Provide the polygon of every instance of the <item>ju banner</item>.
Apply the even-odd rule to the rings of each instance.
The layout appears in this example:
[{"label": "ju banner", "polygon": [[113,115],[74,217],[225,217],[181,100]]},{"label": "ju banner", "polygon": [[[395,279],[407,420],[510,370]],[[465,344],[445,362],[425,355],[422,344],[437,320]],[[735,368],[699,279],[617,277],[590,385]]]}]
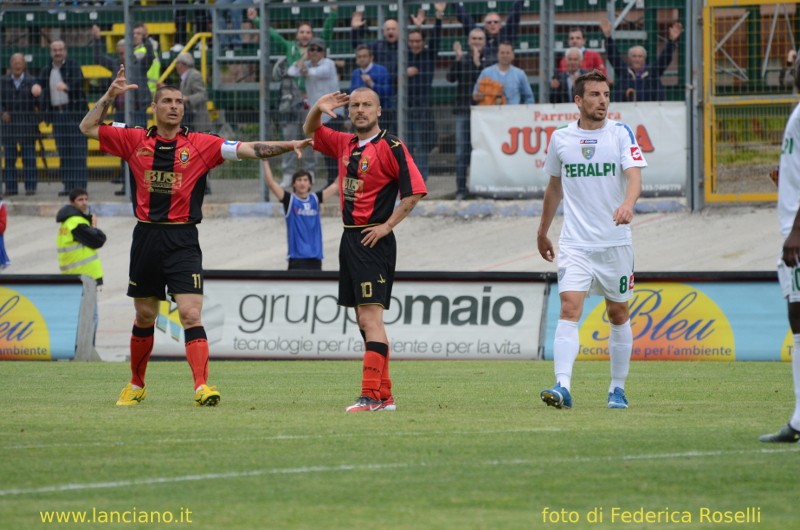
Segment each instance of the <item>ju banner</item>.
[{"label": "ju banner", "polygon": [[[578,119],[579,115],[575,103],[551,105],[536,105],[478,106],[472,108],[471,121],[472,152],[471,156],[470,191],[476,194],[490,197],[513,198],[541,197],[549,179],[543,170],[548,142],[553,131]],[[661,102],[657,103],[612,103],[608,113],[608,118],[628,124],[633,131],[649,166],[643,172],[643,194],[680,196],[685,193],[687,152],[686,107],[683,102]]]}]

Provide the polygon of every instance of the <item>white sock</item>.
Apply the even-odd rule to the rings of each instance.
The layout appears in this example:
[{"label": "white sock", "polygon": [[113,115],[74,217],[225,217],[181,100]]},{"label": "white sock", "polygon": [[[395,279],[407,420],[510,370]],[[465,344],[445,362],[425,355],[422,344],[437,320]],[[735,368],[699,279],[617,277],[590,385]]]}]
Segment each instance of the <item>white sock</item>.
[{"label": "white sock", "polygon": [[800,430],[800,334],[794,334],[793,336],[794,348],[792,354],[792,368],[795,397],[795,408],[793,416],[789,422],[790,426],[796,430]]},{"label": "white sock", "polygon": [[572,369],[579,352],[579,334],[578,323],[559,319],[556,328],[554,343],[554,370],[557,383],[568,390],[570,389]]},{"label": "white sock", "polygon": [[141,389],[143,387],[136,386],[138,385],[131,384],[132,389],[135,390]]},{"label": "white sock", "polygon": [[608,344],[610,359],[611,382],[609,388],[609,392],[613,392],[615,387],[624,388],[629,371],[633,342],[630,320],[621,325],[611,325],[610,334]]}]

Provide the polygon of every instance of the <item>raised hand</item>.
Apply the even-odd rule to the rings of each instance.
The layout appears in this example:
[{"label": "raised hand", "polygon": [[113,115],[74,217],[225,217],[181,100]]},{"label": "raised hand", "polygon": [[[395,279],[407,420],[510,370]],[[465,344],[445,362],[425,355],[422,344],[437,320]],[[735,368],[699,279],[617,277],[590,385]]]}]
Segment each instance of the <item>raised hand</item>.
[{"label": "raised hand", "polygon": [[128,84],[125,73],[125,65],[120,65],[119,71],[109,88],[107,93],[111,98],[115,98],[119,95],[124,93],[130,90],[134,90],[140,87],[136,84]]},{"label": "raised hand", "polygon": [[349,103],[349,95],[342,92],[333,92],[320,97],[317,102],[317,105],[320,111],[333,117],[337,117],[335,113],[335,109],[345,106]]},{"label": "raised hand", "polygon": [[668,33],[668,39],[674,42],[679,38],[683,31],[683,27],[681,23],[676,21],[676,22],[672,24],[669,28]]},{"label": "raised hand", "polygon": [[602,31],[605,37],[609,37],[611,36],[612,28],[610,21],[604,16],[604,17],[600,18],[599,23]]},{"label": "raised hand", "polygon": [[353,12],[351,19],[351,29],[359,29],[365,25],[366,23],[363,16],[363,12],[357,10]]},{"label": "raised hand", "polygon": [[421,28],[424,23],[426,18],[424,9],[420,8],[418,11],[416,16],[413,15],[410,17],[412,21],[417,28]]}]

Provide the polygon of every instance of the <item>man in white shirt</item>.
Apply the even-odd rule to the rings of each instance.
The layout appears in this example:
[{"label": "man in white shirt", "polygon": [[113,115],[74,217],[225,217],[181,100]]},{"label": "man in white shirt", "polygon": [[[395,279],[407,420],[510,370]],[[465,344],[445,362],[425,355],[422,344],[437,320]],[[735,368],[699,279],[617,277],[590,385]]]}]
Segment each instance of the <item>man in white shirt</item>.
[{"label": "man in white shirt", "polygon": [[[795,397],[795,410],[789,422],[776,433],[763,435],[758,439],[762,442],[774,442],[797,443],[800,439],[800,352],[800,295],[800,288],[797,284],[796,278],[800,277],[800,104],[794,108],[786,125],[783,140],[779,168],[778,195],[778,213],[781,234],[785,239],[778,265],[778,276],[783,295],[788,303],[788,318],[793,337],[792,368]],[[800,90],[800,62],[796,57],[792,68],[794,76],[795,88]]]},{"label": "man in white shirt", "polygon": [[595,70],[576,78],[574,100],[580,112],[579,120],[555,131],[549,145],[544,169],[550,177],[544,196],[542,215],[537,235],[537,247],[543,258],[551,262],[555,257],[554,247],[547,234],[559,204],[563,198],[563,225],[559,241],[558,264],[558,284],[561,307],[554,342],[554,370],[557,384],[542,391],[540,397],[549,407],[572,408],[571,381],[572,369],[579,350],[579,322],[586,296],[591,293],[601,294],[605,297],[607,316],[611,326],[608,346],[611,363],[611,382],[608,395],[608,408],[623,409],[629,407],[624,388],[629,369],[633,342],[628,305],[634,287],[633,252],[630,225],[633,218],[635,204],[641,192],[641,168],[647,166],[631,129],[627,125],[606,118],[611,95],[608,80],[601,72]]}]

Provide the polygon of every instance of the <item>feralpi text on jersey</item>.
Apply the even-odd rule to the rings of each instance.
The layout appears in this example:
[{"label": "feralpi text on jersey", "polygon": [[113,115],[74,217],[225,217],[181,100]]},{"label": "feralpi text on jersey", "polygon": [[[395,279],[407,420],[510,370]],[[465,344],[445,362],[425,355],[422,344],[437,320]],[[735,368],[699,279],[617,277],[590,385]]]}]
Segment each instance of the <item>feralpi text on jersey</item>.
[{"label": "feralpi text on jersey", "polygon": [[564,164],[565,177],[582,177],[605,176],[616,176],[616,163],[575,163],[571,164]]}]

